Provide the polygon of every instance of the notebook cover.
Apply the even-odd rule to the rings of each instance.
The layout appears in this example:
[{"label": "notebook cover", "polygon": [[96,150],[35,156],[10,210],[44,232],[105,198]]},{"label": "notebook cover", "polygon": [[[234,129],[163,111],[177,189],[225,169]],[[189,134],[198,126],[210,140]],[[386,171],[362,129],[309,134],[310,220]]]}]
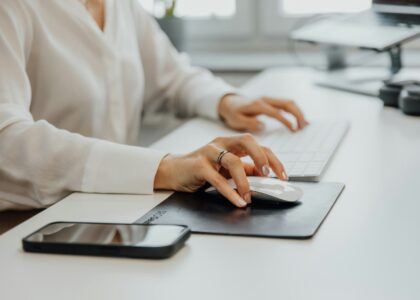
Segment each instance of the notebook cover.
[{"label": "notebook cover", "polygon": [[221,197],[200,192],[194,193],[175,193],[136,221],[136,223],[153,224],[181,224],[189,226],[193,233],[264,237],[299,239],[307,239],[312,237],[316,232],[345,187],[343,183],[300,183],[295,184],[303,189],[304,195],[298,203],[293,205],[287,204],[272,206],[251,205],[244,209],[236,208],[225,199]]}]

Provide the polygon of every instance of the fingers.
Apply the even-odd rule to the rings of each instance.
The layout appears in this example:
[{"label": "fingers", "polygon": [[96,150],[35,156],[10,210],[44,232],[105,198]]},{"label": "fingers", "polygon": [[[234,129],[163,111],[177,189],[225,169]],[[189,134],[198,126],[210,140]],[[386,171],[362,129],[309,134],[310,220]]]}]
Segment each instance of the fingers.
[{"label": "fingers", "polygon": [[[242,173],[244,168],[244,164],[240,165],[240,158],[233,154],[240,154],[237,156],[242,156],[249,155],[254,162],[259,174],[256,176],[268,176],[271,168],[279,179],[287,180],[288,178],[285,172],[285,169],[283,165],[270,148],[260,146],[252,135],[248,134],[244,134],[239,136],[230,138],[225,138],[220,141],[222,148],[227,150],[233,152],[225,155],[222,161],[222,166],[226,169],[231,170],[229,164],[235,165],[235,167],[240,168]],[[244,192],[240,194],[244,196],[248,187],[244,187]],[[245,170],[245,174],[249,174],[253,170]],[[241,177],[242,174],[237,176],[239,181]],[[235,177],[231,174],[236,183]]]},{"label": "fingers", "polygon": [[235,137],[224,139],[222,143],[222,147],[235,154],[240,156],[244,156],[248,155],[251,157],[259,171],[266,177],[269,173],[269,162],[265,152],[261,146],[257,143],[254,137],[250,134],[244,134]]},{"label": "fingers", "polygon": [[265,151],[269,161],[271,168],[279,179],[286,180],[288,180],[288,176],[286,174],[285,169],[283,165],[277,157],[272,151],[271,149],[267,148],[264,147],[264,151]]},{"label": "fingers", "polygon": [[[302,129],[309,124],[306,120],[302,112],[296,104],[292,101],[287,101],[275,99],[268,97],[264,97],[262,98],[242,107],[240,111],[246,115],[255,117],[256,115],[263,114],[273,118],[284,124],[289,130],[294,131]],[[279,110],[282,110],[286,112],[291,114],[296,120],[297,124],[297,128],[295,129],[291,122],[281,114]]]},{"label": "fingers", "polygon": [[227,170],[228,170],[237,187],[238,194],[248,203],[252,202],[251,201],[251,197],[249,184],[245,170],[242,162],[239,157],[231,153],[226,153],[221,161],[222,166]]},{"label": "fingers", "polygon": [[[235,205],[242,208],[251,202],[250,188],[247,176],[253,175],[256,176],[268,176],[270,172],[270,166],[279,179],[287,180],[284,167],[277,157],[270,149],[260,146],[252,135],[247,134],[233,137],[217,138],[211,143],[205,146],[203,149],[205,167],[201,169],[204,173],[203,178],[211,184],[224,196]],[[225,178],[219,172],[220,166],[229,173],[236,185],[237,192],[230,186]],[[239,157],[249,155],[256,165],[243,163]]]},{"label": "fingers", "polygon": [[278,120],[280,122],[284,124],[289,130],[293,132],[297,131],[296,127],[295,129],[294,127],[290,121],[281,114],[274,109],[272,109],[276,112],[271,114],[273,115],[267,115]]},{"label": "fingers", "polygon": [[[239,130],[248,130],[253,132],[257,132],[263,129],[262,123],[256,119],[256,116],[263,114],[276,119],[287,127],[292,131],[302,129],[309,124],[305,119],[304,115],[297,105],[293,101],[289,101],[271,98],[272,97],[263,97],[250,103],[248,100],[238,95],[227,95],[220,100],[219,113],[229,127]],[[295,129],[288,119],[283,116],[280,112],[280,110],[292,115],[296,120],[297,126]]]},{"label": "fingers", "polygon": [[208,182],[214,187],[226,198],[234,205],[238,207],[246,207],[247,203],[233,188],[229,186],[226,179],[214,169],[208,166],[204,172],[204,179]]},{"label": "fingers", "polygon": [[240,131],[244,131],[255,132],[255,133],[260,132],[265,128],[264,124],[255,117],[250,117],[239,114],[234,118],[235,119],[229,120],[228,125],[232,128]]},{"label": "fingers", "polygon": [[303,129],[304,127],[308,125],[308,123],[305,118],[303,113],[294,101],[286,101],[265,97],[264,100],[266,102],[272,106],[276,108],[281,109],[291,114],[296,118],[298,126],[299,129]]},{"label": "fingers", "polygon": [[262,176],[262,175],[255,166],[254,164],[248,163],[244,163],[243,161],[243,167],[245,171],[247,176]]},{"label": "fingers", "polygon": [[254,102],[248,106],[244,107],[244,113],[251,113],[251,112],[256,115],[257,115],[261,114],[266,115],[277,120],[286,126],[289,130],[294,131],[296,130],[294,128],[290,121],[285,118],[279,111],[279,109],[272,106],[268,103],[267,104],[264,100],[260,100]]},{"label": "fingers", "polygon": [[255,117],[248,117],[240,115],[238,118],[238,125],[239,125],[237,129],[244,131],[248,131],[258,133],[256,132],[261,132],[265,128],[264,124]]}]

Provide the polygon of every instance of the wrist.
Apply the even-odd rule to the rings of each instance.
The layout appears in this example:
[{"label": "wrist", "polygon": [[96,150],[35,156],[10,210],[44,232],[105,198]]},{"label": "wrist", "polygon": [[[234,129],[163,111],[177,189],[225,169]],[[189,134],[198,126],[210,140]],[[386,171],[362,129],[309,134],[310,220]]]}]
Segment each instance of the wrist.
[{"label": "wrist", "polygon": [[237,94],[230,93],[225,95],[220,99],[218,106],[218,113],[219,117],[222,121],[226,121],[227,117],[229,114],[229,107],[231,106],[231,102],[232,98],[237,97]]},{"label": "wrist", "polygon": [[171,184],[173,183],[172,175],[174,174],[172,170],[172,163],[173,159],[171,155],[167,154],[161,161],[159,165],[155,176],[154,185],[154,189],[161,190],[169,190],[173,189]]}]

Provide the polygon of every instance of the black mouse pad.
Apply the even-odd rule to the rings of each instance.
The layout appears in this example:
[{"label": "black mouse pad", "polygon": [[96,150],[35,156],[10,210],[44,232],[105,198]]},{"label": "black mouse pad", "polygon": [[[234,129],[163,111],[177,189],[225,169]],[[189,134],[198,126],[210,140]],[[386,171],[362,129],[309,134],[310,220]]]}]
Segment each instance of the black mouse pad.
[{"label": "black mouse pad", "polygon": [[311,238],[316,232],[338,198],[344,188],[344,184],[340,183],[293,183],[303,189],[304,195],[300,201],[292,205],[288,204],[264,206],[260,204],[252,204],[244,209],[236,208],[225,199],[219,196],[211,195],[201,192],[191,194],[187,193],[175,193],[136,221],[136,223],[153,224],[181,224],[189,226],[193,233],[199,233],[229,235],[264,237],[302,239]]}]

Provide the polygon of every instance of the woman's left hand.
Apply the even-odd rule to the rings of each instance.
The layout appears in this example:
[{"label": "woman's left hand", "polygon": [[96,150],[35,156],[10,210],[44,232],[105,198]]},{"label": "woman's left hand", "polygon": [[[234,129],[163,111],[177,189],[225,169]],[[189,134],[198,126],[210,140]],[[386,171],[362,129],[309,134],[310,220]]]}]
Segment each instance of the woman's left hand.
[{"label": "woman's left hand", "polygon": [[[258,132],[264,129],[264,124],[256,117],[260,115],[265,115],[275,119],[282,123],[290,130],[294,132],[302,129],[309,124],[306,120],[302,112],[297,105],[293,101],[276,99],[269,97],[262,97],[251,102],[240,95],[230,94],[223,97],[220,101],[218,111],[220,116],[228,126],[234,129],[244,131]],[[296,127],[285,117],[285,113],[293,116],[296,120]]]}]

